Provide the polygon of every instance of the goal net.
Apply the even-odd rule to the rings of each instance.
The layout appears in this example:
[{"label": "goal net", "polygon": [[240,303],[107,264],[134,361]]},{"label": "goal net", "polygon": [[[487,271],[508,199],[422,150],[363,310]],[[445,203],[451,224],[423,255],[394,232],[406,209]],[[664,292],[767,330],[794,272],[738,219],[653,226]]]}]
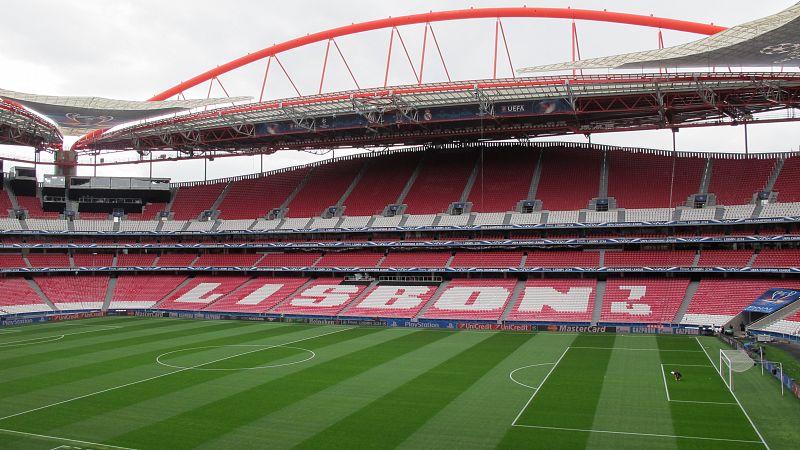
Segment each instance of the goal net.
[{"label": "goal net", "polygon": [[732,391],[734,391],[734,381],[733,374],[744,372],[754,367],[755,361],[743,350],[720,350],[719,363],[719,371],[720,375],[727,386]]}]

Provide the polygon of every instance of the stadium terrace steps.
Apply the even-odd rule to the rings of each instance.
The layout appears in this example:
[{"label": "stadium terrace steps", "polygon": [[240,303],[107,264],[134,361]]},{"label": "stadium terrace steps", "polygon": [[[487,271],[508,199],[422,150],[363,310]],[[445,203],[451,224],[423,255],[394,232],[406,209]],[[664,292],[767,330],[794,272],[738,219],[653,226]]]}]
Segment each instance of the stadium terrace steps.
[{"label": "stadium terrace steps", "polygon": [[673,320],[672,324],[680,324],[688,310],[690,304],[699,287],[699,281],[693,280],[689,282],[689,283],[685,292],[683,300]]},{"label": "stadium terrace steps", "polygon": [[[592,311],[592,317],[591,324],[596,325],[601,322],[602,314],[604,305],[604,301],[607,285],[607,281],[603,280],[597,280],[596,286],[595,299]],[[604,249],[601,253],[601,265],[604,255]]]},{"label": "stadium terrace steps", "polygon": [[517,280],[513,291],[510,299],[506,305],[503,312],[500,317],[499,321],[506,321],[508,317],[514,309],[517,304],[524,289],[526,284],[525,280]]}]

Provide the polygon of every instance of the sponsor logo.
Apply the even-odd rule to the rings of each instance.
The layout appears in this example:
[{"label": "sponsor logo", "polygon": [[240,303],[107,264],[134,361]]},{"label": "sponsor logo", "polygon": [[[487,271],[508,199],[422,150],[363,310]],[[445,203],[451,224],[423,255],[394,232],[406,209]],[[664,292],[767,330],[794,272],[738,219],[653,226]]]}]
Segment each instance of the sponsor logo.
[{"label": "sponsor logo", "polygon": [[90,312],[67,314],[63,314],[48,316],[48,320],[53,321],[60,321],[75,320],[89,318],[97,317],[101,317],[106,315],[106,313],[101,311],[97,311],[95,312]]},{"label": "sponsor logo", "polygon": [[504,331],[532,331],[532,325],[518,324],[503,324],[469,323],[457,323],[457,328],[467,330],[481,330]]},{"label": "sponsor logo", "polygon": [[564,332],[594,333],[604,333],[608,331],[606,326],[576,326],[560,325],[557,331]]}]

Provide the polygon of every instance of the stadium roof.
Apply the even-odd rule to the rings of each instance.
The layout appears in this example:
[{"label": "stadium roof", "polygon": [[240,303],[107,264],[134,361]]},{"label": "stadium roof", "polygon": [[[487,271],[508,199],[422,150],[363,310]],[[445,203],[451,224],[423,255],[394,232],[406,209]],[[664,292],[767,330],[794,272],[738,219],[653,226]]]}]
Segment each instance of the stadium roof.
[{"label": "stadium roof", "polygon": [[800,65],[800,2],[776,14],[733,27],[710,36],[685,44],[667,48],[589,59],[580,61],[536,66],[519,69],[520,74],[577,69],[641,69],[740,66],[750,67],[793,66]]},{"label": "stadium roof", "polygon": [[54,121],[63,133],[69,135],[80,135],[92,130],[109,128],[122,124],[200,107],[218,105],[224,103],[240,102],[250,100],[250,97],[217,98],[163,101],[132,101],[93,97],[39,95],[0,89],[0,98],[12,100]]},{"label": "stadium roof", "polygon": [[45,147],[56,148],[61,148],[63,137],[55,125],[30,112],[15,102],[0,98],[0,144],[32,146],[39,148]]}]

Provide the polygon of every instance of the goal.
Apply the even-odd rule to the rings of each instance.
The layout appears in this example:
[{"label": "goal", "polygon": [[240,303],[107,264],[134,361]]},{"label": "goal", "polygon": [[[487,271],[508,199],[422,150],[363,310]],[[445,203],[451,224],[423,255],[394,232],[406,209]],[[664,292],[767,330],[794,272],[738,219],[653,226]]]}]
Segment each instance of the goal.
[{"label": "goal", "polygon": [[744,372],[752,368],[756,363],[745,351],[741,350],[720,350],[718,370],[721,377],[731,392],[735,390],[733,374]]}]

